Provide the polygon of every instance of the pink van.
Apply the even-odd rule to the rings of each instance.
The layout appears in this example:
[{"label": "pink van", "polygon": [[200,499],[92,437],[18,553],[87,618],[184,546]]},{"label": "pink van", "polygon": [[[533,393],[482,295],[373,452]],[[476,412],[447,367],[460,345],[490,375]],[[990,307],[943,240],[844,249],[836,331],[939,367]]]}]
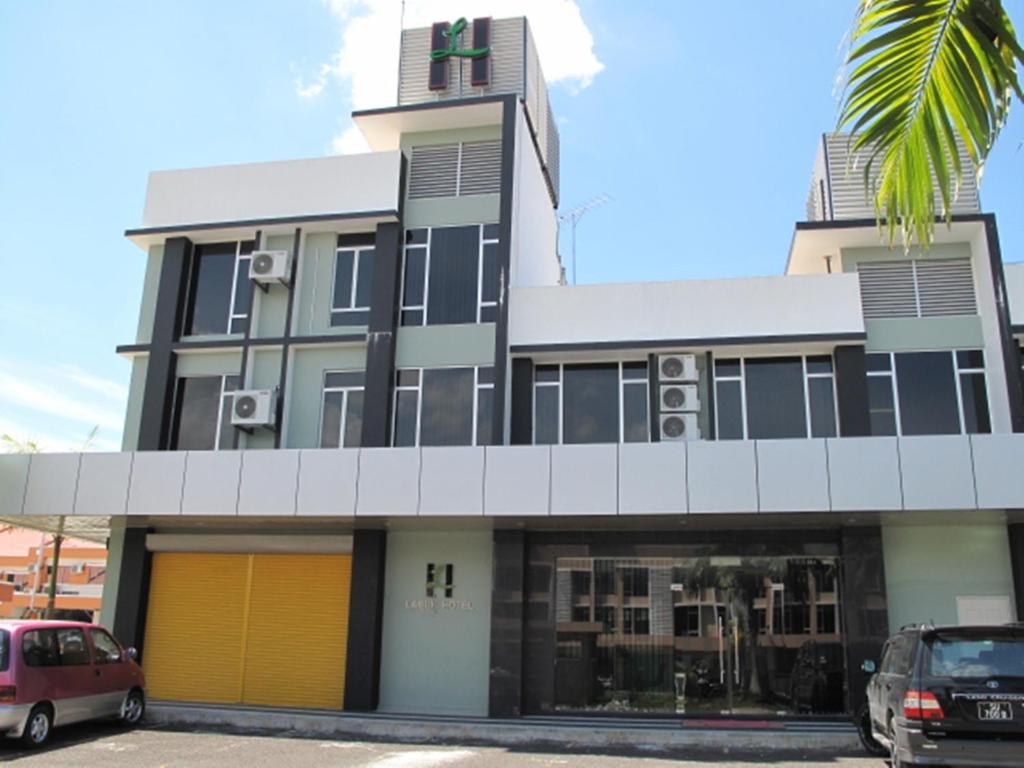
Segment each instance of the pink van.
[{"label": "pink van", "polygon": [[47,741],[53,727],[100,717],[118,717],[127,724],[137,724],[145,711],[145,680],[134,649],[123,649],[108,631],[99,626],[78,622],[52,621],[0,621],[0,734],[21,739],[27,746],[38,747]]}]

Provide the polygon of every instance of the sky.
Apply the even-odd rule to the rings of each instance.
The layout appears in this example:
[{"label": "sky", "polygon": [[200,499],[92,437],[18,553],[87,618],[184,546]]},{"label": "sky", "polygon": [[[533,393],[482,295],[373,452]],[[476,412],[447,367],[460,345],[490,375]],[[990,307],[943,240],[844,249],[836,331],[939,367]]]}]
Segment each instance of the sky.
[{"label": "sky", "polygon": [[[134,340],[146,255],[122,237],[125,229],[139,225],[149,170],[295,158],[361,150],[349,112],[394,103],[399,28],[403,24],[401,0],[0,0],[0,265],[6,289],[0,295],[0,432],[37,440],[46,450],[75,450],[97,426],[91,449],[118,450],[130,367],[113,349]],[[529,16],[561,132],[562,210],[605,193],[613,201],[586,214],[577,232],[578,280],[583,283],[780,274],[796,221],[802,219],[818,138],[835,125],[844,42],[857,0],[782,0],[778,2],[698,3],[691,0],[407,0],[403,25],[419,26],[464,15]],[[1017,105],[986,168],[981,188],[983,208],[997,214],[1005,260],[1024,262],[1024,105]],[[1018,28],[1024,28],[1024,9],[1011,2]]]}]

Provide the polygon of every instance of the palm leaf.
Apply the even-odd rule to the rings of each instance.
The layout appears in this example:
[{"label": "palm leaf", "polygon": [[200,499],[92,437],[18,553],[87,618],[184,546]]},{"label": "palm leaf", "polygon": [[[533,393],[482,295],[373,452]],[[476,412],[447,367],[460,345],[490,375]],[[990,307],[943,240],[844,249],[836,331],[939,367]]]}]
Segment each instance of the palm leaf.
[{"label": "palm leaf", "polygon": [[873,202],[879,222],[885,219],[890,245],[900,232],[906,246],[914,239],[926,247],[931,241],[937,216],[951,222],[951,211],[963,177],[962,148],[979,173],[1004,123],[1014,95],[1024,100],[1017,72],[1017,62],[1024,63],[1024,53],[1000,0],[861,0],[851,35],[851,49],[847,58],[848,82],[838,126],[851,132],[852,153],[866,155],[863,171],[866,196]]}]

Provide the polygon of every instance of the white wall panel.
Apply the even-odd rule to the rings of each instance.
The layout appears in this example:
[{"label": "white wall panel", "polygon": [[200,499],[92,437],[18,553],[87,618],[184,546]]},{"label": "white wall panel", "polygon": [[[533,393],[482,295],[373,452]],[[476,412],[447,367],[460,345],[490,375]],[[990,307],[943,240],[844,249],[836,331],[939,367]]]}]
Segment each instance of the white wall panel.
[{"label": "white wall panel", "polygon": [[1024,326],[1024,263],[1004,264],[1004,270],[1011,320],[1014,325]]},{"label": "white wall panel", "polygon": [[52,454],[35,454],[31,456],[24,506],[24,514],[37,516],[66,515],[72,510],[76,491],[79,466],[82,454],[76,453],[56,453]]},{"label": "white wall panel", "polygon": [[119,453],[83,453],[79,473],[77,492],[74,505],[74,514],[79,515],[112,516],[125,514],[131,473],[132,454],[124,451]]},{"label": "white wall panel", "polygon": [[613,515],[617,513],[618,497],[618,462],[617,446],[613,444],[595,445],[566,445],[552,446],[551,469],[551,515]]},{"label": "white wall panel", "polygon": [[897,439],[884,437],[857,437],[851,438],[831,439],[827,441],[831,504],[834,511],[897,511],[903,508]]},{"label": "white wall panel", "polygon": [[619,446],[619,514],[684,514],[688,512],[686,478],[686,443],[627,443]]},{"label": "white wall panel", "polygon": [[714,512],[723,513],[749,513],[758,511],[755,450],[753,441],[727,441],[715,442],[691,441],[687,447],[687,470],[690,513]]},{"label": "white wall panel", "polygon": [[829,510],[829,496],[826,448],[824,439],[809,439],[805,440],[756,440],[757,476],[759,499],[759,512],[792,512],[825,511]]},{"label": "white wall panel", "polygon": [[183,515],[201,515],[234,516],[237,512],[241,451],[191,451],[187,452],[181,509]]},{"label": "white wall panel", "polygon": [[979,509],[991,509],[1024,508],[1024,442],[1019,435],[1009,434],[971,435],[971,444]]},{"label": "white wall panel", "polygon": [[182,451],[143,451],[134,453],[127,511],[129,515],[178,515],[181,511],[181,503],[186,453]]},{"label": "white wall panel", "polygon": [[241,480],[239,484],[238,516],[252,515],[289,516],[295,515],[299,465],[299,450],[250,450],[241,452]]},{"label": "white wall panel", "polygon": [[359,451],[351,449],[311,449],[300,451],[299,464],[299,480],[297,498],[297,515],[302,516],[336,516],[349,517],[355,515],[357,492],[357,481],[359,469]]},{"label": "white wall panel", "polygon": [[419,515],[424,516],[483,515],[484,471],[485,448],[481,447],[452,447],[448,448],[423,448],[421,452],[420,504]]},{"label": "white wall panel", "polygon": [[416,449],[391,448],[374,448],[359,450],[359,470],[356,516],[377,515],[402,516],[415,516],[418,510],[419,492],[420,451]]},{"label": "white wall panel", "polygon": [[550,446],[504,446],[486,448],[485,514],[489,516],[524,515],[548,515],[550,510]]},{"label": "white wall panel", "polygon": [[30,460],[29,455],[15,454],[0,456],[0,516],[12,516],[22,514]]},{"label": "white wall panel", "polygon": [[969,438],[965,436],[948,436],[906,437],[899,439],[899,447],[903,481],[904,507],[908,510],[951,509],[974,509],[976,504]]}]

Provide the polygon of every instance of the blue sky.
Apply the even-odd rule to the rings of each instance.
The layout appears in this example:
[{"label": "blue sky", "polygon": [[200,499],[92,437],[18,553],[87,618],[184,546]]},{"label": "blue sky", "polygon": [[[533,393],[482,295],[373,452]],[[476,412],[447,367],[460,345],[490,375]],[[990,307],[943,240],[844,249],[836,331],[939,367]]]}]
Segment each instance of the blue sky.
[{"label": "blue sky", "polygon": [[[148,170],[313,156],[345,147],[350,109],[393,100],[385,76],[397,35],[397,0],[176,0],[172,2],[4,0],[0,6],[0,259],[6,289],[0,297],[0,431],[38,439],[48,448],[75,447],[95,424],[101,426],[95,448],[117,449],[130,364],[114,355],[114,346],[134,340],[145,255],[122,237],[124,229],[139,224]],[[780,273],[795,223],[802,218],[817,137],[834,126],[837,104],[835,84],[855,0],[716,3],[595,0],[492,0],[496,16],[526,8],[536,29],[561,41],[542,53],[545,70],[553,74],[552,104],[561,124],[563,209],[604,192],[615,201],[587,215],[578,231],[579,282],[667,279]],[[1024,261],[1024,118],[1018,105],[988,165],[981,189],[984,209],[997,213],[1006,260]],[[481,1],[412,0],[406,20],[480,13]]]}]

